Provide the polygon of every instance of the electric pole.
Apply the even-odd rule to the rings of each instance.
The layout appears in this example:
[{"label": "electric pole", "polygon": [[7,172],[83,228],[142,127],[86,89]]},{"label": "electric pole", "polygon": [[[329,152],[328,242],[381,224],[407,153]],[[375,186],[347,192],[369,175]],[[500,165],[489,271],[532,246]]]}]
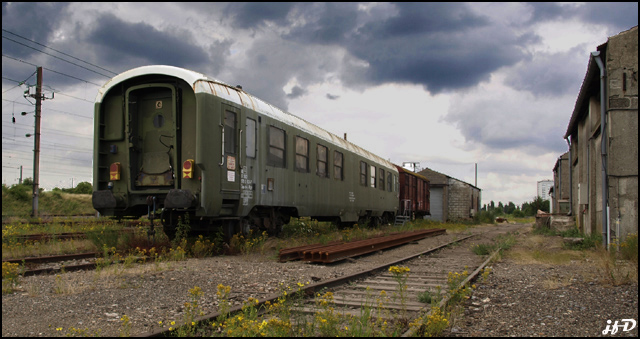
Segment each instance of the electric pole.
[{"label": "electric pole", "polygon": [[[25,91],[24,96],[36,99],[35,118],[34,152],[33,185],[33,194],[32,217],[37,217],[38,215],[39,182],[39,166],[40,144],[40,134],[42,100],[46,99],[42,92],[42,67],[37,66],[37,77],[36,94],[30,94],[30,90]],[[54,99],[54,94],[48,99]],[[27,134],[28,138],[31,135]],[[22,115],[26,114],[24,111]]]},{"label": "electric pole", "polygon": [[42,67],[37,67],[37,81],[35,99],[36,99],[35,122],[34,154],[34,171],[33,194],[33,217],[38,217],[38,209],[39,187],[39,170],[40,136],[41,114],[42,88]]},{"label": "electric pole", "polygon": [[35,124],[34,147],[34,156],[33,179],[33,192],[32,217],[38,217],[39,180],[39,170],[40,136],[41,114],[41,103],[43,99],[42,90],[42,67],[37,67],[37,82],[35,95],[33,94],[29,94],[29,90],[25,92],[25,97],[30,97],[35,98],[36,102],[35,106]]}]

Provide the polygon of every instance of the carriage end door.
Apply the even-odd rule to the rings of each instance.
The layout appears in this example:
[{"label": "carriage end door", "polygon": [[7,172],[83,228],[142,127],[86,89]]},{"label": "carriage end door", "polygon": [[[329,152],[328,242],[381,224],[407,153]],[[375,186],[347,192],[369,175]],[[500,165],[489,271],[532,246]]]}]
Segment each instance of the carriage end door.
[{"label": "carriage end door", "polygon": [[240,185],[241,177],[240,179],[241,157],[240,151],[241,133],[240,125],[241,117],[241,109],[229,105],[223,104],[222,109],[221,123],[223,126],[222,147],[223,157],[221,173],[221,189],[223,193],[231,193],[234,199],[237,192],[239,200]]}]

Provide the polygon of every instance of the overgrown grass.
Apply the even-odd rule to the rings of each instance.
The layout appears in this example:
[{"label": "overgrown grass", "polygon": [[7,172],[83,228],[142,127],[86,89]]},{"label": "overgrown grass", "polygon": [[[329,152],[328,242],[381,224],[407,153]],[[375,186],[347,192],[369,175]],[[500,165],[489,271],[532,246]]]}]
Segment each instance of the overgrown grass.
[{"label": "overgrown grass", "polygon": [[[574,229],[561,232],[545,228],[534,228],[530,235],[523,239],[516,248],[508,252],[508,257],[522,264],[567,265],[580,265],[586,268],[579,273],[584,279],[612,285],[617,285],[638,282],[638,261],[637,234],[629,234],[623,242],[613,241],[608,250],[603,247],[600,234],[585,235]],[[571,283],[567,280],[548,281],[549,288],[558,288]],[[583,242],[575,244],[564,242],[562,237],[575,238],[581,238]]]},{"label": "overgrown grass", "polygon": [[480,255],[488,255],[499,249],[500,250],[508,250],[516,244],[515,235],[511,233],[507,233],[506,235],[500,235],[494,239],[493,243],[489,244],[480,244],[472,245],[471,249],[475,254]]},{"label": "overgrown grass", "polygon": [[[96,212],[92,205],[90,194],[76,194],[64,193],[57,191],[42,191],[39,196],[38,203],[38,213],[41,218],[45,218],[52,215],[76,215],[95,214]],[[4,220],[7,217],[21,217],[30,220],[30,216],[32,212],[32,193],[29,186],[21,185],[17,185],[7,189],[3,184],[2,197],[2,215]]]},{"label": "overgrown grass", "polygon": [[[419,335],[432,336],[439,336],[449,324],[448,318],[450,314],[438,307],[434,306],[410,323],[403,312],[391,312],[384,307],[392,301],[384,290],[377,296],[368,294],[360,309],[360,314],[352,315],[337,309],[332,292],[325,290],[315,293],[311,302],[305,302],[303,288],[310,282],[298,282],[289,287],[281,284],[280,295],[275,302],[266,301],[263,305],[253,298],[247,298],[239,312],[229,313],[232,305],[230,299],[231,287],[218,284],[216,293],[220,316],[211,322],[196,324],[194,317],[201,313],[199,307],[202,297],[197,286],[189,290],[191,301],[185,304],[186,311],[182,319],[163,319],[157,322],[163,328],[169,330],[171,335],[180,337],[198,335],[216,336],[269,337],[326,337],[345,336],[349,337],[400,336],[410,328],[414,328]],[[450,274],[448,284],[454,299],[464,298],[472,289],[466,285],[460,288],[459,284],[466,276],[467,272]],[[406,277],[410,272],[407,267],[392,266],[389,270],[396,278],[398,295],[401,304],[405,302],[402,295],[406,287]],[[312,313],[308,316],[296,310],[304,306]],[[124,330],[127,323],[125,318],[122,325]]]},{"label": "overgrown grass", "polygon": [[533,234],[549,236],[555,236],[575,238],[583,238],[583,241],[575,244],[571,243],[564,243],[564,249],[581,250],[595,248],[597,244],[602,243],[602,238],[601,234],[597,233],[587,234],[582,233],[575,227],[571,229],[564,231],[557,231],[553,229],[544,227],[534,228]]}]

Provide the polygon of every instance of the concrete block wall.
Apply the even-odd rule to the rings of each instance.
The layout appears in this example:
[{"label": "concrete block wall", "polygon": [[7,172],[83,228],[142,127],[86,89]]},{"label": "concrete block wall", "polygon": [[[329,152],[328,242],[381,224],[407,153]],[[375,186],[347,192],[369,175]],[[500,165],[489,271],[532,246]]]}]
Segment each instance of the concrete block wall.
[{"label": "concrete block wall", "polygon": [[470,218],[472,191],[472,187],[465,183],[452,178],[449,178],[449,220],[466,219]]}]

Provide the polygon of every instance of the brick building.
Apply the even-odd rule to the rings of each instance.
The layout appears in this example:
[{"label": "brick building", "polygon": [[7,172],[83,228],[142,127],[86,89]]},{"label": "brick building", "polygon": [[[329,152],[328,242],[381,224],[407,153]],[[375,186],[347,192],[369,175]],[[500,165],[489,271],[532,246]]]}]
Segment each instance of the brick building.
[{"label": "brick building", "polygon": [[601,232],[605,246],[616,237],[623,241],[627,234],[638,232],[638,33],[637,26],[610,38],[589,55],[587,71],[564,137],[570,144],[569,148],[571,193],[571,210],[578,228],[586,234]]},{"label": "brick building", "polygon": [[430,180],[430,210],[431,215],[424,218],[440,221],[445,221],[465,219],[470,219],[478,212],[481,205],[481,190],[474,186],[444,174],[426,168],[418,173]]}]

